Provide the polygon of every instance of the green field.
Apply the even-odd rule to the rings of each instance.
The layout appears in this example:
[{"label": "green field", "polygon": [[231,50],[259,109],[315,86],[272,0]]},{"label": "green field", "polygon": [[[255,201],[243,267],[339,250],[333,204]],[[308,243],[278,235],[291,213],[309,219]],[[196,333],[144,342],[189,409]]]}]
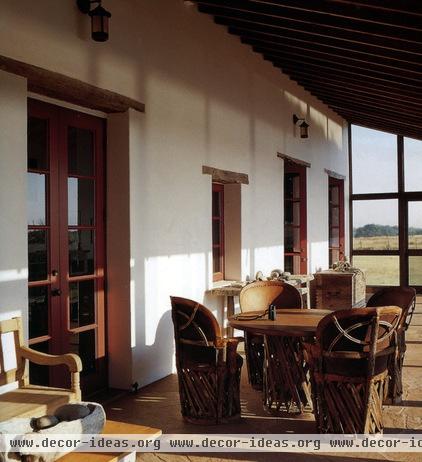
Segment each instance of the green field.
[{"label": "green field", "polygon": [[[360,268],[366,271],[366,281],[368,285],[399,285],[399,256],[353,256],[353,266]],[[353,244],[354,250],[398,250],[398,236],[380,236],[378,237],[362,237],[353,239]],[[410,285],[422,285],[422,256],[411,256],[409,260],[409,269]],[[422,249],[422,235],[409,236],[409,249]]]},{"label": "green field", "polygon": [[[398,236],[377,236],[375,237],[365,237],[353,238],[353,246],[354,250],[398,250]],[[422,249],[422,235],[414,235],[409,237],[409,249]]]}]

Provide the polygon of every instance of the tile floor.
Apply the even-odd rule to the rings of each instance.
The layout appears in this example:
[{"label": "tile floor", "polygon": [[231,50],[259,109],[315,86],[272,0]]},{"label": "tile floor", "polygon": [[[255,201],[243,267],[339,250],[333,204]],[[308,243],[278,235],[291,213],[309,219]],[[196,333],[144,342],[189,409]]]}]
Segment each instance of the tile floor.
[{"label": "tile floor", "polygon": [[[242,373],[241,399],[242,405],[242,419],[236,423],[217,426],[198,426],[184,423],[180,415],[177,379],[176,375],[169,376],[140,390],[137,394],[127,395],[107,405],[107,416],[111,419],[146,425],[162,429],[163,433],[269,433],[314,433],[315,429],[313,415],[309,413],[301,416],[295,416],[279,414],[270,414],[262,409],[261,394],[250,387],[247,382],[245,364]],[[400,406],[385,406],[385,433],[405,433],[422,432],[422,296],[418,301],[417,308],[407,335],[408,348],[404,371],[404,400]],[[196,454],[171,454],[155,453],[138,455],[138,460],[148,462],[226,462],[243,460],[248,462],[261,461],[269,462],[281,460],[288,462],[330,461],[328,462],[383,461],[387,460],[413,462],[422,461],[422,452],[418,453],[368,453],[344,455],[332,453],[324,455],[307,453],[299,454],[220,453]]]}]

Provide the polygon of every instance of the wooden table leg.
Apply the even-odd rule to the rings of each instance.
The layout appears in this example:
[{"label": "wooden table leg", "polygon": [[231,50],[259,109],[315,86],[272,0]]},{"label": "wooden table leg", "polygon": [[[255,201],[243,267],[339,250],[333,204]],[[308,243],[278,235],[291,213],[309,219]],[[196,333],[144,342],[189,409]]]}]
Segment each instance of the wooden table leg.
[{"label": "wooden table leg", "polygon": [[[234,315],[234,306],[235,308],[234,301],[234,296],[228,294],[227,299],[227,319]],[[226,336],[229,337],[233,337],[233,335],[234,329],[231,327],[227,325],[226,332]]]},{"label": "wooden table leg", "polygon": [[278,411],[282,407],[288,412],[303,413],[307,406],[311,411],[312,405],[311,391],[308,366],[304,360],[303,347],[300,339],[296,337],[278,336],[264,336],[265,342],[264,380],[263,395],[264,405],[268,410],[274,406]]}]

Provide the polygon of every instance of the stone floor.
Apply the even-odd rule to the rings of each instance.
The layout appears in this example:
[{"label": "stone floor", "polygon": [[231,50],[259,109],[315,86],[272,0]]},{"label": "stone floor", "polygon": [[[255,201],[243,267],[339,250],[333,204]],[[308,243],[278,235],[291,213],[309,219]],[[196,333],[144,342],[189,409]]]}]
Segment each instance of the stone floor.
[{"label": "stone floor", "polygon": [[[146,425],[162,429],[163,433],[229,433],[315,433],[313,414],[309,413],[301,416],[295,416],[279,414],[271,414],[263,410],[260,393],[252,389],[248,384],[246,378],[246,369],[244,365],[242,375],[241,399],[242,405],[242,419],[238,423],[215,426],[198,426],[184,423],[180,415],[177,377],[173,375],[142,389],[135,395],[125,396],[107,405],[107,416],[111,419]],[[418,301],[417,308],[407,335],[408,348],[404,371],[404,400],[401,406],[385,406],[385,433],[422,433],[422,296]],[[295,454],[261,454],[260,453],[211,453],[200,455],[195,453],[187,454],[166,454],[160,453],[138,454],[138,461],[153,462],[224,462],[244,460],[249,462],[260,461],[272,462],[282,459],[287,462],[324,461],[350,462],[370,460],[383,462],[387,460],[413,462],[422,461],[422,453],[366,453],[345,455],[340,453],[320,454],[311,453]]]}]

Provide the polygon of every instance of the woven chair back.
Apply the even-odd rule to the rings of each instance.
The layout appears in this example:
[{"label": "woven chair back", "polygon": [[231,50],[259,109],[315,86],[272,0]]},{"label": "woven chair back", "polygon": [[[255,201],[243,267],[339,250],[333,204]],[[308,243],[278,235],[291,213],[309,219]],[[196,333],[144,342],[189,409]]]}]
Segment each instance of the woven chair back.
[{"label": "woven chair back", "polygon": [[402,312],[401,327],[407,330],[409,326],[415,309],[416,297],[416,291],[414,288],[406,287],[387,287],[379,290],[371,296],[367,303],[367,307],[396,306],[402,308]]},{"label": "woven chair back", "polygon": [[303,308],[301,293],[292,285],[281,281],[258,281],[245,286],[240,293],[240,308],[242,312],[261,310],[266,310],[271,303],[278,308]]},{"label": "woven chair back", "polygon": [[349,376],[372,376],[378,374],[387,367],[388,356],[394,352],[397,328],[399,324],[402,310],[398,307],[390,306],[386,307],[349,309],[338,311],[328,315],[319,323],[316,334],[316,341],[321,355],[320,360],[319,372]]},{"label": "woven chair back", "polygon": [[192,300],[179,297],[171,297],[172,309],[172,315],[175,331],[176,344],[181,341],[183,343],[194,343],[205,346],[212,345],[221,335],[220,328],[217,321],[211,312],[204,306],[199,303]]}]

